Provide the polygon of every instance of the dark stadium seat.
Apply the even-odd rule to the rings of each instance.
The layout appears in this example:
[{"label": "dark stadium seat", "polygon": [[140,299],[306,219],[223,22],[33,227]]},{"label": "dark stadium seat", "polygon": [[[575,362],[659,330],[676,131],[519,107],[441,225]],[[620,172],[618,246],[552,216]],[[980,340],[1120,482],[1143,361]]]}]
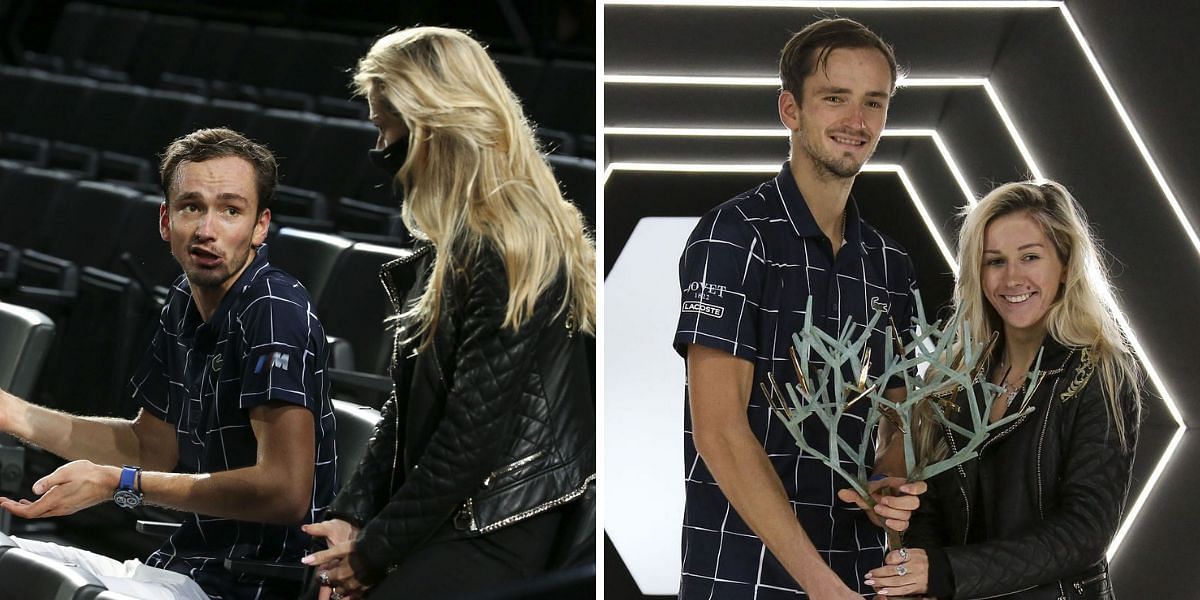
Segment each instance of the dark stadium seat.
[{"label": "dark stadium seat", "polygon": [[44,247],[46,253],[85,266],[108,268],[119,254],[119,246],[122,241],[113,234],[122,230],[133,205],[141,199],[141,194],[127,187],[94,181],[79,181],[74,188],[66,192],[52,214],[53,233]]},{"label": "dark stadium seat", "polygon": [[190,131],[203,128],[226,127],[241,132],[247,131],[256,116],[262,109],[258,106],[251,103],[217,98],[212,99],[198,107],[193,114],[189,123],[184,129]]},{"label": "dark stadium seat", "polygon": [[30,93],[20,120],[13,124],[12,131],[53,140],[64,139],[69,130],[77,126],[77,120],[67,116],[80,114],[91,92],[98,85],[94,80],[67,75],[47,74],[43,82]]},{"label": "dark stadium seat", "polygon": [[145,29],[127,69],[132,82],[148,86],[156,84],[164,71],[169,71],[180,63],[199,32],[199,22],[193,18],[167,15],[153,15]]},{"label": "dark stadium seat", "polygon": [[11,172],[7,178],[0,199],[0,241],[9,243],[21,248],[45,248],[52,234],[53,217],[60,199],[68,187],[73,187],[75,179],[65,173],[31,167]]},{"label": "dark stadium seat", "polygon": [[268,146],[276,156],[279,164],[280,183],[292,185],[291,177],[298,175],[305,164],[305,159],[309,152],[311,140],[322,119],[315,114],[276,109],[268,109],[257,117],[246,132],[253,139]]},{"label": "dark stadium seat", "polygon": [[[390,388],[385,375],[390,358],[392,341],[383,321],[392,311],[390,302],[379,279],[379,270],[384,263],[409,255],[411,251],[357,242],[350,248],[342,252],[323,293],[317,309],[327,335],[339,338],[348,342],[353,352],[353,366],[348,369],[344,364],[331,371],[335,394],[369,406],[380,407]],[[382,385],[372,391],[359,388],[342,388],[346,381],[357,380],[352,374],[344,376],[338,372],[347,370],[364,373],[381,378]]]},{"label": "dark stadium seat", "polygon": [[[135,417],[137,407],[126,395],[126,381],[148,342],[148,325],[154,322],[156,304],[150,301],[140,285],[130,278],[86,266],[80,271],[77,297],[62,320],[62,328],[46,366],[47,372],[60,375],[43,381],[39,402],[47,406],[72,413],[127,418]],[[80,394],[78,390],[88,390],[88,394]]]},{"label": "dark stadium seat", "polygon": [[286,83],[281,83],[279,87],[293,89],[317,96],[323,95],[338,98],[348,97],[350,90],[350,80],[349,73],[368,48],[352,37],[338,34],[319,32],[308,32],[304,34],[303,42],[296,51],[292,75]]},{"label": "dark stadium seat", "polygon": [[294,276],[305,286],[314,302],[319,305],[329,280],[341,254],[353,245],[351,241],[339,236],[284,227],[280,229],[269,245],[271,262]]},{"label": "dark stadium seat", "polygon": [[[80,60],[91,42],[106,8],[96,5],[77,2],[73,2],[66,5],[55,26],[49,45],[47,54],[58,59],[60,64],[69,64]],[[27,56],[26,61],[34,57]]]},{"label": "dark stadium seat", "polygon": [[139,282],[145,290],[151,291],[161,287],[163,296],[167,288],[181,273],[181,269],[171,254],[168,242],[162,240],[159,231],[159,207],[163,199],[161,195],[142,195],[132,202],[124,225],[117,236],[121,241],[119,253],[106,268],[111,272],[128,276]]},{"label": "dark stadium seat", "polygon": [[528,112],[538,94],[546,69],[546,61],[537,58],[499,54],[493,54],[493,59],[502,74],[512,89],[520,99]]},{"label": "dark stadium seat", "polygon": [[399,209],[348,198],[341,198],[338,203],[334,220],[339,230],[381,235],[391,234],[393,220],[399,213]]},{"label": "dark stadium seat", "polygon": [[242,49],[250,35],[251,29],[247,25],[214,21],[210,21],[202,24],[190,48],[175,65],[168,65],[165,71],[207,79],[225,79],[240,58]]},{"label": "dark stadium seat", "polygon": [[577,156],[575,136],[567,132],[541,127],[537,127],[535,134],[545,153],[559,154],[569,156]]},{"label": "dark stadium seat", "polygon": [[563,101],[569,98],[576,98],[580,89],[592,89],[595,85],[596,71],[593,63],[563,60],[555,60],[550,62],[538,88],[536,99],[527,102],[527,112],[539,126],[568,131],[574,133],[586,133],[595,131],[595,120],[596,116],[594,99],[589,95],[581,100]]},{"label": "dark stadium seat", "polygon": [[0,554],[0,580],[8,583],[0,588],[0,600],[27,600],[33,598],[60,600],[85,600],[93,598],[107,589],[98,579],[73,566],[68,566],[17,548],[11,548]]},{"label": "dark stadium seat", "polygon": [[350,99],[342,97],[319,96],[315,99],[314,110],[323,116],[341,118],[366,122],[369,115],[368,107],[365,101],[360,99]]},{"label": "dark stadium seat", "polygon": [[104,10],[97,23],[91,39],[80,57],[81,61],[86,65],[95,65],[122,72],[128,67],[140,37],[149,23],[149,13],[145,12],[111,7]]},{"label": "dark stadium seat", "polygon": [[256,27],[249,36],[240,51],[240,55],[228,77],[230,81],[262,87],[289,88],[288,83],[295,68],[297,53],[303,42],[301,33],[295,30],[270,27]]},{"label": "dark stadium seat", "polygon": [[54,339],[55,325],[46,315],[31,309],[10,304],[0,303],[0,387],[20,397],[27,397],[31,394],[47,353]]},{"label": "dark stadium seat", "polygon": [[40,71],[6,65],[0,65],[0,90],[5,90],[0,96],[0,132],[14,132],[14,126],[23,119],[28,100],[44,82],[46,74]]},{"label": "dark stadium seat", "polygon": [[327,229],[334,225],[328,221],[328,211],[326,197],[319,192],[283,185],[276,187],[275,196],[271,203],[273,219],[277,220],[282,224],[286,224],[287,218],[296,217],[317,227]]},{"label": "dark stadium seat", "polygon": [[192,115],[205,102],[204,98],[197,95],[163,90],[149,90],[141,108],[123,127],[114,125],[113,130],[121,133],[112,137],[112,142],[105,148],[133,156],[151,159],[159,153],[174,139],[184,133],[185,125],[191,122]]},{"label": "dark stadium seat", "polygon": [[575,204],[583,214],[590,229],[595,230],[596,170],[595,161],[587,159],[554,155],[549,155],[548,160],[563,191],[564,196]]},{"label": "dark stadium seat", "polygon": [[99,149],[104,149],[109,145],[114,134],[114,124],[128,124],[140,110],[149,92],[146,88],[126,84],[102,83],[93,88],[84,113],[88,118],[67,120],[74,126],[58,139]]},{"label": "dark stadium seat", "polygon": [[329,199],[355,195],[359,188],[361,179],[366,169],[372,168],[367,158],[367,152],[374,147],[377,134],[376,129],[368,121],[333,118],[324,118],[310,142],[312,150],[305,168],[291,174],[292,185],[321,192]]}]

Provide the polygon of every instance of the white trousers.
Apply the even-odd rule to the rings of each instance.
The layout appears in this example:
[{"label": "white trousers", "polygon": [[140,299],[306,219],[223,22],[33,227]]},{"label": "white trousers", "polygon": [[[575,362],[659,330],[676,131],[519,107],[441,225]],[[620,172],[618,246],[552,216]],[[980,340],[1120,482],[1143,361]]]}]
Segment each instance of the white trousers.
[{"label": "white trousers", "polygon": [[208,596],[194,580],[182,574],[146,565],[137,560],[128,560],[123,563],[111,558],[81,549],[45,542],[12,537],[12,541],[23,550],[74,567],[91,574],[102,582],[110,590],[144,600],[210,600]]}]

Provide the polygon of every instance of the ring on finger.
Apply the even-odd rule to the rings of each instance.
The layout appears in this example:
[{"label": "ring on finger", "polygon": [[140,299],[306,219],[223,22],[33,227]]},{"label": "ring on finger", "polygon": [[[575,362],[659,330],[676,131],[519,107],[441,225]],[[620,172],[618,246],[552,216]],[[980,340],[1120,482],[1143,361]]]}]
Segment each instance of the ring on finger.
[{"label": "ring on finger", "polygon": [[342,593],[335,588],[331,592],[330,596],[330,600],[342,600],[343,596]]},{"label": "ring on finger", "polygon": [[908,549],[904,547],[900,547],[898,552],[901,562],[906,562],[909,560],[909,556]]},{"label": "ring on finger", "polygon": [[330,586],[330,580],[328,572],[323,570],[319,572],[317,577],[319,582],[322,586]]},{"label": "ring on finger", "polygon": [[901,564],[896,567],[896,574],[899,576],[904,576],[909,572],[905,564]]}]

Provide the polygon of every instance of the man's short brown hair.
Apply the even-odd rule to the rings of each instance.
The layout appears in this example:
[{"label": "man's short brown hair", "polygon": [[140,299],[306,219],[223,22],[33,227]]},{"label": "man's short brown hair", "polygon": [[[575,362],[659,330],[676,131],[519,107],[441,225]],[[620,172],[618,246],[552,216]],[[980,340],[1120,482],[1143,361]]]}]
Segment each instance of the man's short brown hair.
[{"label": "man's short brown hair", "polygon": [[792,36],[781,52],[780,65],[780,76],[783,91],[790,91],[799,101],[803,94],[802,88],[804,80],[815,72],[818,66],[825,69],[831,50],[842,48],[855,49],[861,48],[875,49],[882,53],[889,65],[891,73],[891,91],[894,91],[899,71],[893,49],[876,34],[862,24],[850,19],[843,18],[827,19],[814,22]]},{"label": "man's short brown hair", "polygon": [[260,214],[268,207],[277,186],[277,161],[269,149],[251,140],[242,134],[227,128],[199,129],[173,141],[162,154],[160,166],[160,181],[168,203],[178,167],[182,162],[201,162],[212,159],[233,156],[243,158],[251,164],[255,174],[255,186],[258,198],[256,214]]}]

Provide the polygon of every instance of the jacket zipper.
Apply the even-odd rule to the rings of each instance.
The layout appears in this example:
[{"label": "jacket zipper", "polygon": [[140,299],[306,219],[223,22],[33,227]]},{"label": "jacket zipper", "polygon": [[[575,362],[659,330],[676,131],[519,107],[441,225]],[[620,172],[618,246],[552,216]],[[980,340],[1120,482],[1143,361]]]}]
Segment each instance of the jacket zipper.
[{"label": "jacket zipper", "polygon": [[532,454],[521,459],[515,461],[490,473],[481,483],[484,488],[489,487],[494,480],[503,475],[514,470],[522,467],[544,456],[545,450],[539,450]]},{"label": "jacket zipper", "polygon": [[[958,486],[963,499],[966,516],[966,523],[964,529],[962,544],[966,545],[971,521],[969,500],[964,488],[967,479],[965,471],[961,463],[955,467],[963,481],[962,485]],[[952,450],[955,455],[959,451],[953,437],[953,433],[947,428],[945,433]]]},{"label": "jacket zipper", "polygon": [[1107,576],[1107,572],[1103,572],[1082,581],[1074,582],[1072,585],[1078,593],[1082,596],[1084,587],[1092,583],[1105,579]]},{"label": "jacket zipper", "polygon": [[[399,465],[400,447],[400,437],[399,433],[401,424],[400,412],[396,406],[395,425],[393,463],[389,481],[389,489],[391,493],[395,492],[394,478]],[[416,248],[407,256],[400,257],[386,263],[381,268],[381,273],[388,273],[392,266],[411,262],[427,254],[433,248],[432,244],[427,244]],[[393,286],[390,276],[380,277],[394,309],[397,313],[404,309]],[[401,351],[397,339],[393,339],[393,365],[397,358],[396,353]],[[393,403],[397,402],[394,388],[391,399]],[[399,329],[395,335],[399,336]]]}]

